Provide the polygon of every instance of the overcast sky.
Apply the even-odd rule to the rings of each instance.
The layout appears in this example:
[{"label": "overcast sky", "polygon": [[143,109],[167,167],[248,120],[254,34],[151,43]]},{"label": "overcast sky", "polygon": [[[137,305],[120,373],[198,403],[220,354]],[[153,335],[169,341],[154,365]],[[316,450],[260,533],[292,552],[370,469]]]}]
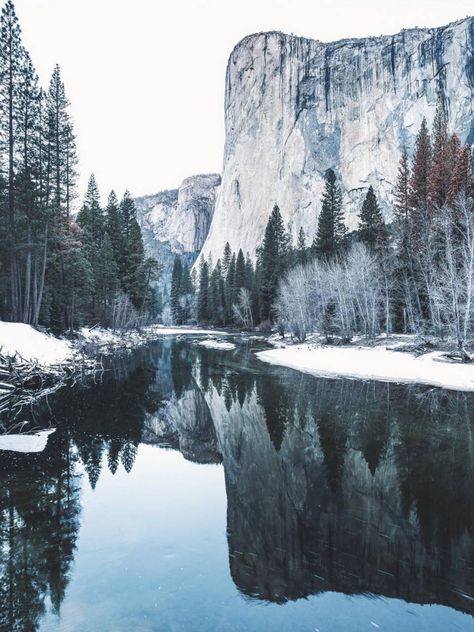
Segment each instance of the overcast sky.
[{"label": "overcast sky", "polygon": [[228,56],[235,44],[247,34],[260,31],[279,30],[326,41],[348,37],[389,34],[414,26],[439,26],[473,13],[473,0],[267,0],[19,0],[15,0],[26,46],[30,52],[43,84],[47,85],[54,63],[60,64],[71,104],[78,141],[82,191],[90,173],[94,172],[104,196],[113,187],[120,194],[128,187],[135,196],[176,187],[185,176],[221,170],[224,138],[223,107],[225,70]]}]

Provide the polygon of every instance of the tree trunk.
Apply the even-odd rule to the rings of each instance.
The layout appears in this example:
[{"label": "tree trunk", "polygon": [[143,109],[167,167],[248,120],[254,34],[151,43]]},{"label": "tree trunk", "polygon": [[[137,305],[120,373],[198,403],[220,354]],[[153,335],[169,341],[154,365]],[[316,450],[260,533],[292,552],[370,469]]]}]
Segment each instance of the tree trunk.
[{"label": "tree trunk", "polygon": [[28,228],[27,235],[27,255],[25,275],[24,300],[23,311],[23,322],[29,323],[31,319],[30,303],[31,289],[31,267],[32,263],[31,242],[31,228]]},{"label": "tree trunk", "polygon": [[44,243],[43,258],[41,276],[39,291],[35,301],[35,312],[33,320],[33,325],[38,325],[40,312],[42,301],[44,289],[45,278],[47,257],[48,226],[48,224],[45,225],[44,239]]}]

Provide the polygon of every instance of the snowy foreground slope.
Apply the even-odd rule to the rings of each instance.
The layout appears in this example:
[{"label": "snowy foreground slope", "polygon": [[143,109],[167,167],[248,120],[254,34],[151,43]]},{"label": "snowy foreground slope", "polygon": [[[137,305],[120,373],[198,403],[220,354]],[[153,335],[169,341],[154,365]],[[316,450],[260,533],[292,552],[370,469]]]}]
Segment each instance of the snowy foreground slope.
[{"label": "snowy foreground slope", "polygon": [[434,352],[416,356],[410,353],[393,351],[385,348],[312,346],[306,344],[259,352],[257,356],[265,362],[298,370],[318,376],[335,376],[407,383],[418,383],[442,387],[453,390],[474,391],[474,364],[453,363],[443,360],[441,352]]},{"label": "snowy foreground slope", "polygon": [[356,213],[369,186],[373,184],[387,215],[390,211],[391,196],[402,148],[411,151],[423,117],[431,124],[439,98],[443,97],[447,110],[450,130],[457,133],[462,143],[474,141],[474,18],[468,18],[444,27],[406,30],[394,35],[326,43],[274,32],[249,35],[236,46],[229,59],[226,78],[225,111],[226,139],[222,180],[210,229],[203,251],[206,257],[212,252],[214,262],[221,255],[227,240],[235,251],[239,247],[253,255],[264,234],[265,225],[274,202],[280,206],[284,221],[290,225],[294,238],[302,225],[310,240],[314,236],[325,172],[329,168],[335,169],[343,186],[349,226],[354,227]]}]

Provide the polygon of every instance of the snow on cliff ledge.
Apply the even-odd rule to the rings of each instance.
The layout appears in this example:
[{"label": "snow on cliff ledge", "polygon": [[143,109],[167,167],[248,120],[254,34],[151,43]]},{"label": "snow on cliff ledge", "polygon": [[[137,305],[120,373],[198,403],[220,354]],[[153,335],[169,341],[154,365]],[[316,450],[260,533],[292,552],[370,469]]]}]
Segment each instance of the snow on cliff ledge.
[{"label": "snow on cliff ledge", "polygon": [[253,255],[263,237],[266,223],[274,203],[278,203],[285,223],[289,224],[294,238],[302,225],[311,241],[317,224],[324,174],[328,168],[334,168],[343,185],[349,225],[354,227],[362,198],[372,183],[388,215],[402,147],[411,151],[423,117],[431,124],[439,97],[443,97],[448,113],[450,129],[458,134],[462,142],[474,142],[474,18],[467,18],[444,27],[406,30],[394,35],[325,43],[275,32],[250,35],[240,42],[231,53],[227,69],[225,99],[226,140],[222,178],[210,231],[202,252],[206,257],[212,252],[214,262],[221,256],[226,240],[235,251],[239,247]]},{"label": "snow on cliff ledge", "polygon": [[0,352],[4,355],[13,356],[17,354],[28,361],[35,362],[45,366],[48,365],[59,364],[72,358],[73,348],[71,344],[65,341],[43,333],[26,324],[5,322],[0,322]]}]

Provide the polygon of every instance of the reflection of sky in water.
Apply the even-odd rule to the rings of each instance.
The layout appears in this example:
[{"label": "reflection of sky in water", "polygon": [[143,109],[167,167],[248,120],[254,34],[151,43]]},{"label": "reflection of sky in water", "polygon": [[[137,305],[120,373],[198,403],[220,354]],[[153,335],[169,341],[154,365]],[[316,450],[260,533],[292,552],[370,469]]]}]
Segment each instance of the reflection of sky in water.
[{"label": "reflection of sky in water", "polygon": [[97,631],[214,630],[303,630],[324,632],[350,630],[418,631],[473,630],[473,618],[437,604],[423,606],[398,600],[364,596],[348,596],[331,592],[281,605],[265,603],[240,595],[230,576],[226,532],[226,499],[223,467],[214,465],[200,465],[185,461],[179,452],[141,445],[132,470],[128,475],[121,465],[113,477],[104,465],[95,490],[91,490],[87,477],[83,477],[82,512],[80,533],[71,580],[58,618],[50,614],[42,620],[41,630],[81,632]]}]

